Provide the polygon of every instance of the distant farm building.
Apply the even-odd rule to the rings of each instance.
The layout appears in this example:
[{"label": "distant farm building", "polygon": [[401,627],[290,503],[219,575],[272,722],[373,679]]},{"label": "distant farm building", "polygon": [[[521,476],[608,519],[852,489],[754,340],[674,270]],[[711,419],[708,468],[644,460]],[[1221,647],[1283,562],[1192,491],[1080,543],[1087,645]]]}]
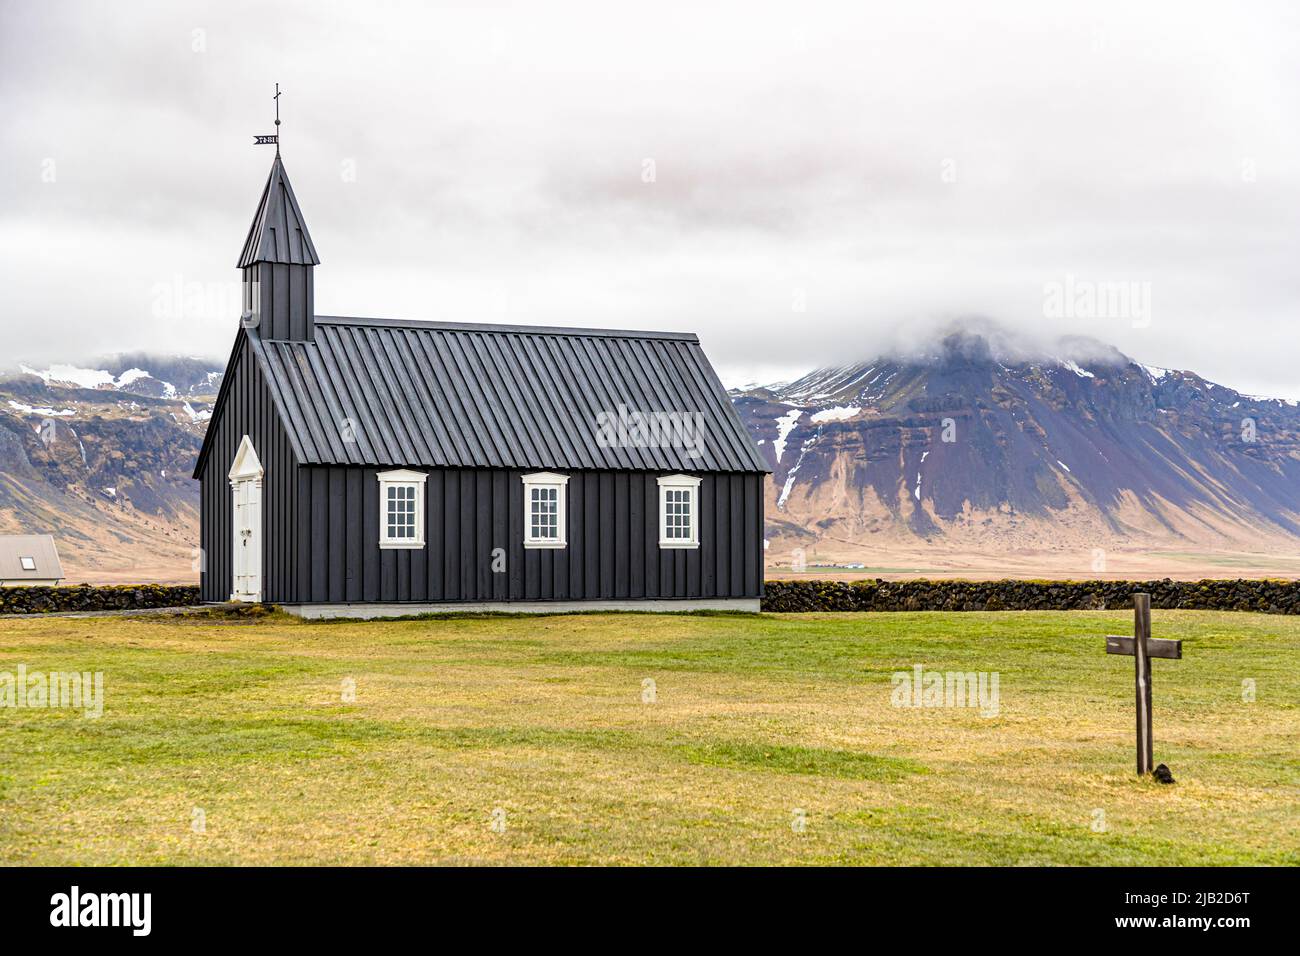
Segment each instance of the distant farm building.
[{"label": "distant farm building", "polygon": [[65,576],[54,539],[50,534],[39,535],[0,535],[0,586],[41,585],[57,585]]}]

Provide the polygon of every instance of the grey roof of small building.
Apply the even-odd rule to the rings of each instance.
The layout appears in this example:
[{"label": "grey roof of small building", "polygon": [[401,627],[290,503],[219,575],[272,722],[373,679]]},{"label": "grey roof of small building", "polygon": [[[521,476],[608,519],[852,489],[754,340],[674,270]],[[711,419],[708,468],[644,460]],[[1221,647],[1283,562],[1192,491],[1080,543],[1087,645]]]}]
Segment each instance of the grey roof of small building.
[{"label": "grey roof of small building", "polygon": [[257,262],[288,264],[316,265],[320,262],[281,160],[277,154],[273,164],[238,263],[240,269]]},{"label": "grey roof of small building", "polygon": [[[485,467],[716,472],[769,472],[694,334],[316,317],[314,342],[261,340],[254,331],[248,337],[301,464],[439,467]],[[646,441],[603,440],[600,413],[619,415],[620,405],[629,413],[674,412],[692,416],[676,420],[698,430],[697,455],[680,437],[644,448]]]},{"label": "grey roof of small building", "polygon": [[[27,535],[0,535],[0,580],[7,581],[61,579],[65,577],[53,536],[46,534]],[[35,570],[27,570],[22,567],[22,557],[34,558]]]}]

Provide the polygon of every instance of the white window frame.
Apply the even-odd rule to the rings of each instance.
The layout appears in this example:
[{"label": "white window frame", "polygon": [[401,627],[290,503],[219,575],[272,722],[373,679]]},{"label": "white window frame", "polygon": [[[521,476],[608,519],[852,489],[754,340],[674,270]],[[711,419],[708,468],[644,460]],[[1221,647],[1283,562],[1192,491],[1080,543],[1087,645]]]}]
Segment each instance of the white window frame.
[{"label": "white window frame", "polygon": [[[659,494],[659,548],[664,549],[695,549],[699,547],[700,511],[700,492],[701,478],[682,474],[675,474],[658,478]],[[690,491],[690,535],[688,539],[675,538],[671,539],[666,538],[668,491]]]},{"label": "white window frame", "polygon": [[[568,476],[549,472],[542,472],[522,475],[523,493],[523,510],[524,548],[529,549],[562,549],[567,547],[567,488]],[[557,492],[557,538],[535,538],[532,534],[531,509],[531,491],[535,488],[554,488]]]},{"label": "white window frame", "polygon": [[[378,473],[379,495],[379,545],[381,549],[420,549],[425,547],[425,487],[427,475],[420,472],[401,469]],[[415,538],[388,538],[388,521],[387,492],[390,487],[413,487],[415,491]]]},{"label": "white window frame", "polygon": [[23,571],[36,571],[37,567],[35,559],[33,556],[20,556],[20,566]]}]

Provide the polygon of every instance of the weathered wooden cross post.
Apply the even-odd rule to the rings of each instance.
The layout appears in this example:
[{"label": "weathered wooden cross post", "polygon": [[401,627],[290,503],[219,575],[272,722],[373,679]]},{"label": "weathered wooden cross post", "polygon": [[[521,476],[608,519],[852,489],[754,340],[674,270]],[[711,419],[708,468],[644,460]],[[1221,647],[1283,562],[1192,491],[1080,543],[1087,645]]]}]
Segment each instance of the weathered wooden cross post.
[{"label": "weathered wooden cross post", "polygon": [[1136,724],[1136,762],[1138,775],[1153,771],[1151,658],[1181,659],[1181,640],[1150,638],[1150,595],[1143,593],[1133,594],[1135,617],[1135,632],[1133,637],[1106,635],[1106,653],[1135,656]]}]

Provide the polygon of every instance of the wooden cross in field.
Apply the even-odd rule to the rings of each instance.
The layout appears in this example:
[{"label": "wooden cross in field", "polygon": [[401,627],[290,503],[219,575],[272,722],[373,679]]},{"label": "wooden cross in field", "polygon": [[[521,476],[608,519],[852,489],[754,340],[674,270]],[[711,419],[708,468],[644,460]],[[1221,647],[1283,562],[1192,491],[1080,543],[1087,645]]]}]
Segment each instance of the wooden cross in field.
[{"label": "wooden cross in field", "polygon": [[1150,595],[1143,593],[1133,594],[1135,617],[1135,633],[1133,637],[1106,635],[1106,653],[1135,656],[1136,722],[1136,761],[1138,774],[1150,773],[1153,769],[1151,658],[1182,659],[1181,640],[1150,638]]}]

